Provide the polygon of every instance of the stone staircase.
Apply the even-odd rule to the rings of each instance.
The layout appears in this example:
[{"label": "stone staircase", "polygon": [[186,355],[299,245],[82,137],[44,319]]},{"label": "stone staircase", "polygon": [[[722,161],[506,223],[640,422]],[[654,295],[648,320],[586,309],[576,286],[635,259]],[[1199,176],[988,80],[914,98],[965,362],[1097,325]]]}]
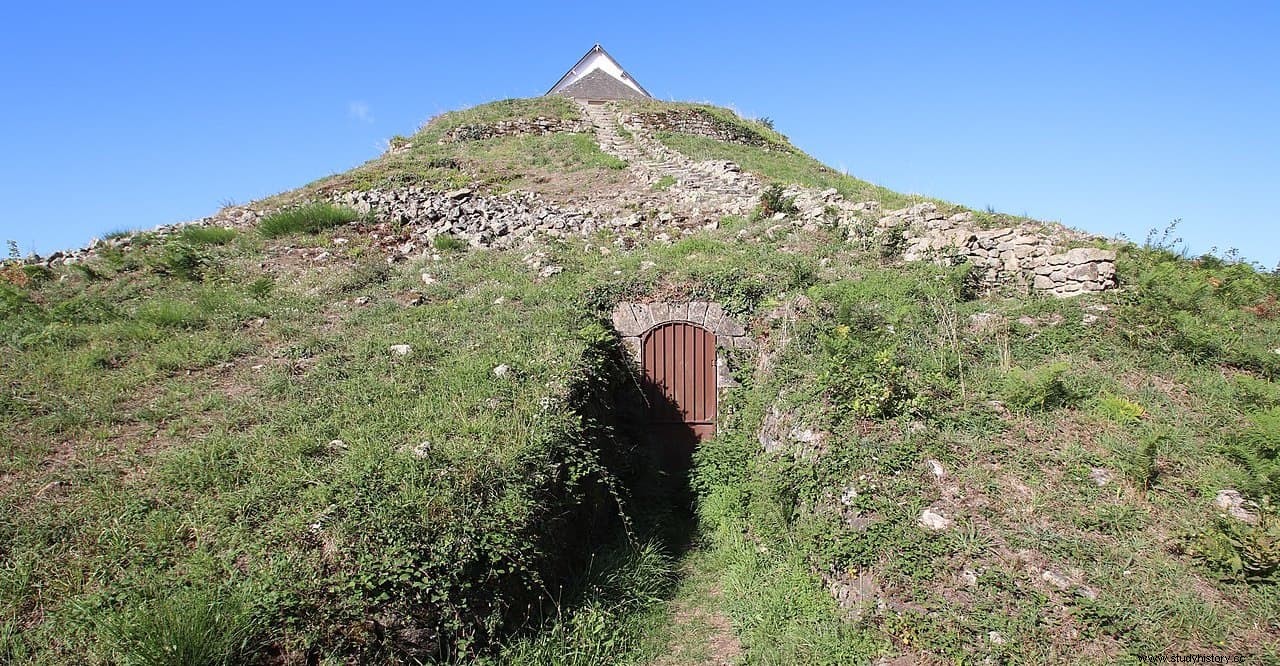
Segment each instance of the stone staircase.
[{"label": "stone staircase", "polygon": [[715,221],[727,215],[748,215],[757,204],[763,185],[755,176],[743,172],[736,164],[726,161],[695,161],[665,146],[644,127],[629,121],[614,104],[596,105],[579,102],[584,116],[591,125],[602,151],[627,162],[629,175],[637,185],[661,195],[652,199],[669,213],[700,222]]}]

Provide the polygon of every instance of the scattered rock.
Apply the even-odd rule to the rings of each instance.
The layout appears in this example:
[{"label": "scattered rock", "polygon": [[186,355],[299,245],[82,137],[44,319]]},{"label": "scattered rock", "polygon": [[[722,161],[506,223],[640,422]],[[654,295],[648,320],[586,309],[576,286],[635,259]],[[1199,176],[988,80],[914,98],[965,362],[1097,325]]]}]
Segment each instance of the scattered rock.
[{"label": "scattered rock", "polygon": [[327,448],[332,451],[340,451],[347,450],[349,447],[343,440],[339,439],[334,439],[327,444]]},{"label": "scattered rock", "polygon": [[988,639],[992,644],[997,645],[1004,645],[1006,642],[1006,640],[1002,634],[998,631],[993,631],[988,632]]},{"label": "scattered rock", "polygon": [[1096,467],[1092,467],[1088,478],[1100,487],[1105,486],[1113,480],[1113,476],[1111,472],[1104,468]]},{"label": "scattered rock", "polygon": [[934,531],[941,531],[947,529],[952,523],[952,521],[932,509],[924,509],[921,514],[918,521],[921,526]]},{"label": "scattered rock", "polygon": [[432,285],[437,283],[439,281],[431,274],[425,272],[421,274],[421,278],[422,282],[426,285]]},{"label": "scattered rock", "polygon": [[511,370],[509,366],[505,364],[502,364],[495,367],[492,371],[495,377],[502,378],[508,377],[511,373]]},{"label": "scattered rock", "polygon": [[564,268],[558,265],[547,265],[540,269],[538,276],[541,278],[548,278],[559,274],[563,272]]},{"label": "scattered rock", "polygon": [[365,306],[370,302],[370,298],[367,296],[360,296],[353,300],[354,304],[358,306]]},{"label": "scattered rock", "polygon": [[432,447],[429,441],[423,441],[411,449],[411,453],[416,457],[423,458],[427,457],[430,453]]},{"label": "scattered rock", "polygon": [[412,351],[412,347],[407,344],[397,344],[389,346],[390,353],[397,356],[408,356]]},{"label": "scattered rock", "polygon": [[1071,581],[1060,574],[1051,570],[1044,570],[1041,575],[1041,579],[1059,589],[1066,589],[1071,586]]},{"label": "scattered rock", "polygon": [[944,478],[946,475],[945,469],[939,461],[932,459],[925,460],[931,474],[936,478],[940,480]]},{"label": "scattered rock", "polygon": [[1246,523],[1255,524],[1258,519],[1257,515],[1246,507],[1247,502],[1239,492],[1233,489],[1223,489],[1218,492],[1214,500],[1214,505],[1218,508],[1224,510],[1231,517]]}]

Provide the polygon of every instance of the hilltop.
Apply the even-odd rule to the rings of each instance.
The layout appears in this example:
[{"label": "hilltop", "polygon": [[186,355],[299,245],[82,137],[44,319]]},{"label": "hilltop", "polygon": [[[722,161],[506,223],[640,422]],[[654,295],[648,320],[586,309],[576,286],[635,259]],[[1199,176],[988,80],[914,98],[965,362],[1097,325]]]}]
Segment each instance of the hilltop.
[{"label": "hilltop", "polygon": [[[1260,664],[1280,659],[1280,527],[1272,501],[1280,487],[1280,277],[1222,257],[1183,257],[1167,239],[1121,244],[1051,224],[893,192],[822,166],[770,126],[713,106],[637,100],[594,105],[546,97],[503,101],[442,115],[353,170],[182,226],[117,234],[83,250],[4,265],[0,279],[0,337],[5,347],[0,398],[0,655],[17,663],[416,663],[881,663],[1124,662],[1158,654],[1241,654]],[[717,434],[697,445],[686,477],[650,441],[638,354],[650,325],[689,321],[716,335]]]}]

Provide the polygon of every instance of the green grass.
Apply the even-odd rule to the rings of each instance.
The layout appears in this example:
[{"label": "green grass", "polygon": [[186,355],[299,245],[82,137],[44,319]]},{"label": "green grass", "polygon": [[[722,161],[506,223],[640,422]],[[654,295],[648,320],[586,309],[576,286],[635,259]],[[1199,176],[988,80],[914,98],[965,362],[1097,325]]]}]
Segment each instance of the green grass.
[{"label": "green grass", "polygon": [[259,223],[258,230],[265,238],[273,238],[294,234],[316,234],[328,229],[357,220],[360,216],[352,209],[325,203],[312,203],[282,210],[264,217]]},{"label": "green grass", "polygon": [[234,229],[215,227],[185,226],[178,234],[182,240],[195,245],[223,245],[228,243],[236,237],[237,233]]},{"label": "green grass", "polygon": [[[603,236],[539,242],[535,247],[565,272],[543,281],[517,251],[474,249],[390,265],[358,236],[342,247],[304,236],[353,219],[349,210],[310,216],[295,208],[257,234],[136,235],[129,248],[104,249],[86,272],[62,267],[28,283],[0,288],[0,660],[39,663],[236,663],[255,660],[343,662],[642,663],[683,654],[691,664],[718,631],[730,631],[744,663],[868,663],[880,658],[965,663],[1117,663],[1167,651],[1279,657],[1273,504],[1280,380],[1280,322],[1268,315],[1278,278],[1229,261],[1184,258],[1154,246],[1121,253],[1123,291],[1074,299],[970,299],[961,272],[926,264],[891,266],[835,229],[771,234],[772,221],[739,219],[662,244],[638,236],[627,250]],[[679,525],[671,494],[649,476],[650,453],[632,436],[639,410],[615,340],[601,322],[617,301],[654,298],[718,301],[748,325],[761,350],[725,354],[739,387],[724,392],[718,436],[700,447],[692,486],[697,528]],[[437,144],[449,127],[519,115],[576,114],[562,99],[501,103],[437,118],[414,137],[412,150],[312,185],[301,200],[328,187],[485,182],[506,185],[547,177],[605,179],[619,166],[585,138],[570,135]],[[838,186],[851,199],[909,200],[820,168],[803,155],[665,137],[697,155],[739,157],[773,181]],[[1241,490],[1265,518],[1256,529],[1220,519],[1211,501],[1223,487]],[[325,266],[271,260],[287,244],[323,245],[335,258]],[[832,584],[874,583],[864,603],[842,608],[830,592]],[[925,507],[954,519],[951,529],[932,533],[916,523]],[[971,330],[964,323],[980,312],[1006,321],[996,332]],[[678,624],[679,610],[692,608],[726,622]],[[769,427],[782,447],[766,455],[759,436]],[[424,304],[404,308],[395,296],[420,290]],[[1045,569],[1069,578],[1066,591],[1044,581]]]}]

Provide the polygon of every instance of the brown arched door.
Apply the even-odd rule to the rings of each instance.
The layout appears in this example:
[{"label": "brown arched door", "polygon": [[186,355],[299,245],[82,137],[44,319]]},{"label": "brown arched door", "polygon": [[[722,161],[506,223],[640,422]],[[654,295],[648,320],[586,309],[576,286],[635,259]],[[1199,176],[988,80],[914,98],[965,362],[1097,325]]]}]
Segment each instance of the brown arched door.
[{"label": "brown arched door", "polygon": [[642,343],[642,363],[650,426],[654,435],[662,439],[672,453],[683,456],[691,453],[694,444],[714,434],[717,408],[715,335],[700,326],[684,322],[668,322],[653,328],[644,335]]}]

